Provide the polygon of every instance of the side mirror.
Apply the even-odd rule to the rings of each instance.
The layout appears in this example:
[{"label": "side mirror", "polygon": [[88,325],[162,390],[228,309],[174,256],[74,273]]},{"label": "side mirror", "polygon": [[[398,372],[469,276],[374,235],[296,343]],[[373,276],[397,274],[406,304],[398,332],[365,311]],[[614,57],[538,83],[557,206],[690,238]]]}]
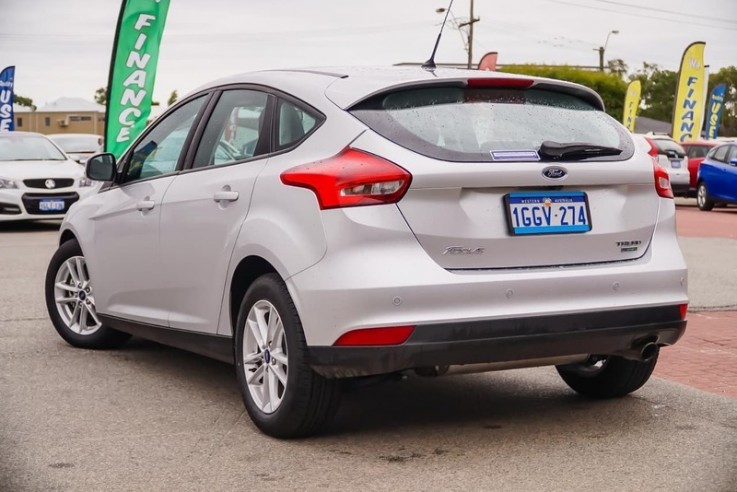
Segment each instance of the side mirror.
[{"label": "side mirror", "polygon": [[114,155],[110,153],[100,153],[102,154],[97,154],[87,160],[85,170],[85,174],[89,179],[99,181],[111,181],[115,178],[116,170],[116,160]]},{"label": "side mirror", "polygon": [[733,166],[737,166],[737,158],[730,160],[730,164]]}]

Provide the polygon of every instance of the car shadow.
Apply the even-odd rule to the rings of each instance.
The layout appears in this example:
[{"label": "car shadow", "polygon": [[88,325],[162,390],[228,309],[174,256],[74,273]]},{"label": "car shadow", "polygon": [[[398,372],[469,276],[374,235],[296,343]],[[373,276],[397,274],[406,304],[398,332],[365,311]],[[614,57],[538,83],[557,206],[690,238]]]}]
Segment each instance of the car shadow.
[{"label": "car shadow", "polygon": [[[553,367],[534,370],[517,370],[473,375],[424,378],[413,375],[345,391],[338,412],[330,426],[322,433],[304,441],[321,440],[344,442],[346,438],[361,436],[378,436],[388,432],[415,435],[420,435],[430,430],[451,435],[465,428],[476,433],[488,433],[512,428],[517,432],[540,432],[540,428],[548,427],[556,433],[571,432],[580,426],[582,417],[596,424],[603,411],[617,413],[617,420],[640,423],[645,428],[650,418],[649,406],[636,397],[605,401],[595,401],[575,395],[557,376]],[[122,349],[112,352],[125,359],[133,360],[157,373],[162,379],[185,383],[189,387],[207,392],[215,391],[225,405],[241,404],[233,366],[184,351],[139,339],[134,339]],[[243,425],[254,426],[246,419]],[[601,431],[608,435],[611,429]]]},{"label": "car shadow", "polygon": [[44,221],[38,221],[0,222],[0,233],[23,233],[49,231],[58,231],[61,224],[61,220],[46,220]]}]

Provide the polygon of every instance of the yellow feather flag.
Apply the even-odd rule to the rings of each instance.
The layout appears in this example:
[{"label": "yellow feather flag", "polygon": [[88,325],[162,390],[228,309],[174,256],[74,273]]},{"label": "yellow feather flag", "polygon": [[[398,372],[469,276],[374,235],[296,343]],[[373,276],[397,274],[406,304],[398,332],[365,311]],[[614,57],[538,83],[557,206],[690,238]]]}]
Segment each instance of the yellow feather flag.
[{"label": "yellow feather flag", "polygon": [[633,80],[627,87],[623,113],[623,125],[633,133],[635,130],[635,124],[640,103],[641,95],[641,82],[638,80]]},{"label": "yellow feather flag", "polygon": [[698,130],[701,125],[697,123],[700,114],[703,118],[705,104],[704,89],[706,75],[704,63],[705,42],[695,42],[688,46],[684,52],[680,68],[673,117],[672,136],[677,142],[699,139]]}]

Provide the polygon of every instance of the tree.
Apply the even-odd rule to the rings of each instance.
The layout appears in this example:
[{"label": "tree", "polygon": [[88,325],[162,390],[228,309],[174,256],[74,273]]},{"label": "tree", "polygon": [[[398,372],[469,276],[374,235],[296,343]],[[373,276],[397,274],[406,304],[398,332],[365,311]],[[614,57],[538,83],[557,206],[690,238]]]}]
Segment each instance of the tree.
[{"label": "tree", "polygon": [[22,106],[31,108],[36,111],[37,107],[33,104],[33,100],[30,98],[18,95],[19,94],[14,94],[13,97],[13,103]]},{"label": "tree", "polygon": [[677,73],[669,70],[663,70],[656,64],[652,64],[645,62],[642,69],[638,70],[634,75],[629,78],[632,80],[640,80],[642,87],[641,95],[643,108],[639,115],[662,121],[671,122],[673,115],[673,111],[675,100],[675,94],[677,86]]},{"label": "tree", "polygon": [[107,89],[106,87],[101,87],[96,90],[94,97],[95,102],[102,105],[107,105],[108,98]]},{"label": "tree", "polygon": [[177,90],[173,90],[167,102],[167,106],[171,106],[172,105],[176,102],[178,98],[178,94]]},{"label": "tree", "polygon": [[628,65],[621,59],[614,59],[608,61],[607,66],[610,73],[616,74],[621,77],[625,76],[629,70]]},{"label": "tree", "polygon": [[611,116],[618,120],[622,120],[622,115],[626,90],[626,83],[619,75],[596,71],[583,70],[568,66],[520,65],[504,66],[502,71],[512,73],[544,77],[577,83],[588,87],[596,91],[603,99],[605,106],[605,111]]}]

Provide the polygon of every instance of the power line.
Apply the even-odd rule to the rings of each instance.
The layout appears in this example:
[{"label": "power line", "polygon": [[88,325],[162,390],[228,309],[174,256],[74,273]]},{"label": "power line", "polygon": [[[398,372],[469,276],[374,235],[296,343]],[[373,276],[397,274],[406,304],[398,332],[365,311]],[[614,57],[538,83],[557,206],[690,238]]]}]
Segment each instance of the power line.
[{"label": "power line", "polygon": [[731,20],[727,20],[719,18],[699,15],[690,13],[658,8],[641,6],[639,5],[611,0],[594,0],[600,3],[610,4],[628,7],[629,8],[638,9],[671,14],[693,18],[698,18],[727,23],[737,24],[737,21]]},{"label": "power line", "polygon": [[[641,14],[628,12],[624,12],[620,10],[608,9],[600,7],[596,7],[569,2],[561,0],[547,0],[550,2],[560,4],[569,5],[581,8],[585,8],[593,10],[616,13],[633,17],[655,19],[653,20],[676,23],[684,27],[684,21],[682,20],[669,19]],[[731,31],[737,31],[737,27],[730,27],[713,25],[701,23],[689,22],[688,26],[698,26]]]}]

